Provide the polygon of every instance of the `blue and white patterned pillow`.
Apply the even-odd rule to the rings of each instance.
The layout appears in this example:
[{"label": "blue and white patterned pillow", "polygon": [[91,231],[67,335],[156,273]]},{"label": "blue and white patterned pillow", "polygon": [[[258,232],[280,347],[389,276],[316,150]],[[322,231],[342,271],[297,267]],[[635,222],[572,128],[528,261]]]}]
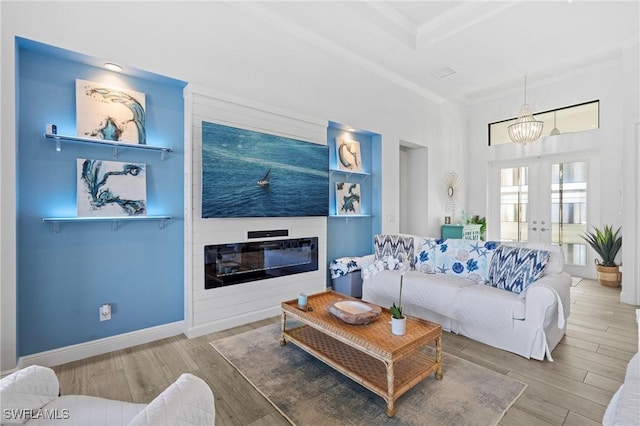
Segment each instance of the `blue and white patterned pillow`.
[{"label": "blue and white patterned pillow", "polygon": [[402,261],[408,269],[413,269],[414,263],[414,240],[412,236],[392,235],[376,235],[374,238],[375,245],[374,246],[375,260],[381,260],[389,256]]},{"label": "blue and white patterned pillow", "polygon": [[473,281],[479,284],[485,284],[488,280],[488,272],[490,263],[493,255],[500,243],[492,241],[488,241],[457,239],[442,239],[436,241],[435,253],[436,273],[445,273],[465,278]]},{"label": "blue and white patterned pillow", "polygon": [[345,257],[332,260],[329,267],[331,275],[331,278],[335,279],[361,269],[360,257]]},{"label": "blue and white patterned pillow", "polygon": [[443,240],[432,238],[424,238],[420,240],[414,240],[414,248],[415,252],[414,263],[415,270],[425,273],[436,273],[436,252],[437,242]]},{"label": "blue and white patterned pillow", "polygon": [[540,277],[545,266],[549,259],[549,252],[545,250],[538,250],[519,247],[500,246],[494,254],[489,270],[489,283],[494,287],[507,290],[516,293],[521,293],[525,291],[527,287]]}]

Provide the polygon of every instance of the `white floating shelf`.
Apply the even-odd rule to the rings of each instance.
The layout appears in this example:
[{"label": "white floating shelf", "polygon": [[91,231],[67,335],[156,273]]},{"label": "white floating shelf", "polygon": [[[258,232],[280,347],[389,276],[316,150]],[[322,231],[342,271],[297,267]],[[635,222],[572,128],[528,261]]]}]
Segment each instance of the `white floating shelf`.
[{"label": "white floating shelf", "polygon": [[371,173],[355,171],[350,171],[335,169],[330,169],[330,174],[338,173],[340,174],[344,174],[350,176],[350,175],[363,176],[371,176]]},{"label": "white floating shelf", "polygon": [[61,141],[84,143],[106,146],[111,146],[113,149],[113,154],[114,158],[117,158],[119,148],[134,149],[142,150],[159,151],[161,155],[161,160],[164,160],[165,154],[174,151],[170,148],[147,145],[127,143],[90,138],[63,135],[47,133],[44,133],[44,137],[55,142],[57,151],[61,151]]},{"label": "white floating shelf", "polygon": [[60,224],[63,223],[99,222],[112,222],[112,231],[118,231],[118,222],[147,221],[160,221],[160,229],[163,229],[166,221],[171,220],[172,216],[127,216],[125,217],[49,217],[43,218],[43,222],[48,223],[52,223],[54,232],[54,234],[60,233]]},{"label": "white floating shelf", "polygon": [[372,215],[363,215],[361,214],[357,215],[354,214],[350,215],[329,215],[330,218],[336,218],[345,219],[347,224],[348,223],[350,219],[367,219],[373,217]]}]

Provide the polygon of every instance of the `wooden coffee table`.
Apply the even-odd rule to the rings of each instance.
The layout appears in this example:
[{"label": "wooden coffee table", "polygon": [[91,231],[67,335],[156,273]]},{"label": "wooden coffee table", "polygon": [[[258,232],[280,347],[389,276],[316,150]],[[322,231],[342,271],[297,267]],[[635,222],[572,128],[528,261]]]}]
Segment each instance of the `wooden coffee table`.
[{"label": "wooden coffee table", "polygon": [[[395,414],[395,400],[435,371],[435,379],[442,379],[442,330],[441,325],[413,317],[407,317],[407,333],[401,337],[391,334],[390,316],[389,309],[383,308],[379,319],[367,325],[352,325],[344,322],[328,312],[328,305],[339,300],[358,300],[332,290],[308,296],[308,306],[313,310],[305,311],[298,309],[297,299],[282,302],[281,337],[281,345],[291,342],[383,398],[387,404],[386,415],[392,418]],[[434,360],[418,350],[431,342],[435,342],[436,356]],[[303,323],[287,330],[287,317]]]}]

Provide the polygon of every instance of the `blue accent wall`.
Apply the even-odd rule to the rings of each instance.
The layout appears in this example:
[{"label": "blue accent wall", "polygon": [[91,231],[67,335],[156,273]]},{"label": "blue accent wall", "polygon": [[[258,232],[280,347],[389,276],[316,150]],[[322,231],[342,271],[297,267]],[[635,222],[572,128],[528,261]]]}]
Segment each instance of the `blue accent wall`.
[{"label": "blue accent wall", "polygon": [[[18,111],[17,170],[18,348],[22,356],[182,320],[184,316],[184,187],[184,123],[183,82],[155,76],[148,79],[119,74],[35,49],[19,48],[18,53],[18,82],[16,106]],[[61,152],[56,152],[54,141],[42,137],[47,123],[57,124],[59,134],[75,135],[75,79],[82,79],[114,85],[113,79],[119,79],[126,88],[146,93],[146,112],[147,144],[173,148],[162,162],[159,152],[121,148],[115,160],[111,148],[63,141]],[[110,222],[62,223],[59,234],[54,234],[52,225],[41,220],[45,217],[76,217],[76,162],[79,158],[145,163],[147,167],[147,215],[169,215],[173,217],[161,230],[158,221],[121,222],[117,231],[112,231]],[[99,305],[112,303],[112,320],[99,322]]]},{"label": "blue accent wall", "polygon": [[[336,206],[335,183],[342,182],[359,183],[361,192],[361,213],[370,217],[329,216],[327,230],[327,267],[333,259],[348,256],[362,256],[373,253],[373,236],[380,233],[381,227],[381,136],[367,132],[349,132],[337,126],[330,125],[327,130],[327,140],[330,155],[329,162],[331,169],[338,169],[336,146],[336,138],[342,137],[358,141],[360,145],[362,161],[362,172],[370,174],[366,176],[355,174],[350,175],[339,172],[331,172],[330,177],[330,215],[336,215]],[[330,285],[330,275],[328,274],[328,285]]]}]

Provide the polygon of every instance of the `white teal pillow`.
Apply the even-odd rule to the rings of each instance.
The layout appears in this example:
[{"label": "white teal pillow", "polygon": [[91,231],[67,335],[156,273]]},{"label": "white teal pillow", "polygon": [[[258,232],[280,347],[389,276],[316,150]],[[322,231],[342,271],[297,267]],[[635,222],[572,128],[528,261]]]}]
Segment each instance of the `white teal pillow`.
[{"label": "white teal pillow", "polygon": [[479,284],[485,284],[488,280],[488,270],[493,256],[500,243],[493,241],[488,241],[457,239],[438,239],[434,250],[436,259],[435,273],[444,273],[465,278],[473,281]]},{"label": "white teal pillow", "polygon": [[489,270],[489,283],[494,287],[518,293],[523,293],[527,288],[531,284],[540,277],[549,259],[549,252],[545,250],[539,250],[520,247],[512,247],[502,245],[494,253]]}]

